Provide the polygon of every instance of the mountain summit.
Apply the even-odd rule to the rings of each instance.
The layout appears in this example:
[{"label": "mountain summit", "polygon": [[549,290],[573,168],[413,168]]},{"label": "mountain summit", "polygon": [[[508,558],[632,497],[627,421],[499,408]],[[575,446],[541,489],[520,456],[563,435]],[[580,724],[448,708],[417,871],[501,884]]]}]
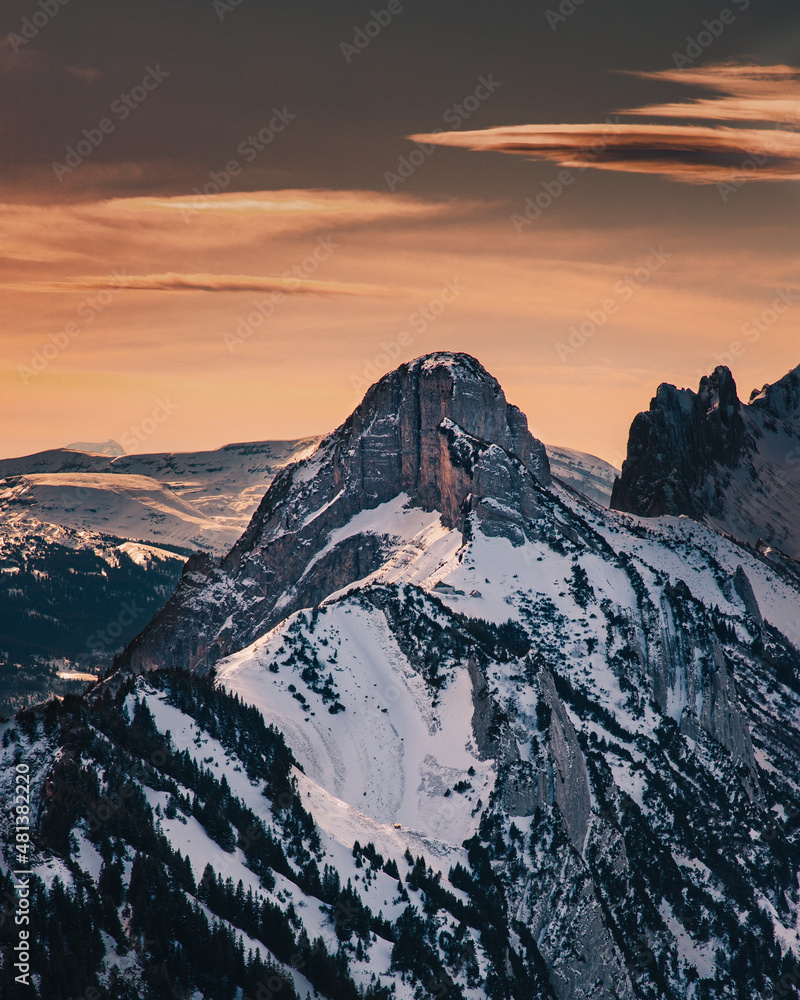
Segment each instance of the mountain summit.
[{"label": "mountain summit", "polygon": [[[137,672],[164,661],[183,667],[211,666],[223,655],[242,647],[297,608],[314,606],[330,594],[376,572],[407,535],[399,521],[412,520],[411,512],[439,512],[442,527],[462,532],[470,511],[491,530],[504,531],[522,540],[526,521],[538,516],[533,484],[550,485],[550,470],[544,446],[530,434],[524,414],[506,400],[498,381],[468,354],[440,352],[404,364],[371,387],[356,411],[305,460],[290,466],[276,477],[242,537],[218,566],[207,559],[191,560],[177,593],[122,658]],[[383,526],[379,515],[371,521],[365,515],[402,497],[401,512]],[[364,529],[343,530],[358,514],[364,515]]]},{"label": "mountain summit", "polygon": [[763,542],[798,560],[800,556],[800,366],[773,384],[753,391],[747,405],[740,402],[731,370],[721,365],[709,376],[701,378],[698,392],[661,383],[648,411],[638,414],[631,425],[627,457],[612,493],[611,508],[645,516],[684,515],[709,524],[753,545]]}]

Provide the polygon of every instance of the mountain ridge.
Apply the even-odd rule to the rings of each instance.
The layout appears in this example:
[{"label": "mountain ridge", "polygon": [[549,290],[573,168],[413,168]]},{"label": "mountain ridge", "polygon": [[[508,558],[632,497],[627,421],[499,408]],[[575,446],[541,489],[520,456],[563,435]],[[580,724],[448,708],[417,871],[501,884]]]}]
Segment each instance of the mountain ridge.
[{"label": "mountain ridge", "polygon": [[644,516],[685,515],[710,524],[750,544],[774,547],[797,561],[800,557],[800,365],[777,382],[752,392],[748,404],[740,401],[730,369],[719,365],[711,376],[702,377],[698,392],[661,383],[647,410],[635,416],[630,429],[627,457],[612,492],[611,507]]}]

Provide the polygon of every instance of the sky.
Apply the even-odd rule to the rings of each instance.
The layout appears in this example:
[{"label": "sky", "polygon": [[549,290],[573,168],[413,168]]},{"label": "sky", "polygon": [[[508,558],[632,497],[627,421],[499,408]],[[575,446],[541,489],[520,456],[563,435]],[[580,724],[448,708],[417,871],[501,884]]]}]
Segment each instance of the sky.
[{"label": "sky", "polygon": [[665,381],[692,388],[719,363],[731,367],[742,398],[800,364],[800,13],[794,0],[682,0],[656,5],[626,0],[471,0],[267,3],[262,0],[5,0],[0,30],[0,453],[10,457],[80,441],[122,440],[138,452],[207,449],[235,441],[295,438],[328,432],[344,420],[371,383],[398,364],[433,350],[463,350],[477,357],[526,413],[533,433],[547,443],[582,449],[621,465],[631,421]]}]

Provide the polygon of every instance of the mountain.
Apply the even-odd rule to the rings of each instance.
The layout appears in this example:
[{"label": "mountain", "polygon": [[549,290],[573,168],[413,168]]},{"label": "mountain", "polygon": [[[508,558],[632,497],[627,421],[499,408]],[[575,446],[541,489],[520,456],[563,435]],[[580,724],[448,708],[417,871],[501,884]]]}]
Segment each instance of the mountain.
[{"label": "mountain", "polygon": [[86,452],[107,455],[113,457],[121,456],[125,454],[125,450],[119,443],[112,439],[102,442],[74,442],[66,446],[66,450]]},{"label": "mountain", "polygon": [[701,380],[698,392],[661,383],[648,411],[638,414],[631,425],[627,456],[612,494],[611,507],[644,516],[685,515],[728,533],[753,546],[773,548],[795,560],[800,559],[800,366],[775,383],[753,391],[746,405],[739,400],[734,379],[727,367],[721,366]]},{"label": "mountain", "polygon": [[0,716],[53,694],[76,690],[139,632],[174,589],[186,557],[198,549],[222,555],[237,541],[277,470],[314,447],[318,439],[233,444],[211,452],[126,455],[111,442],[84,445],[92,452],[75,450],[78,445],[0,462],[0,578],[10,584],[0,597]]},{"label": "mountain", "polygon": [[546,450],[552,475],[563,483],[583,494],[605,507],[609,506],[615,480],[621,472],[609,463],[593,455],[569,448],[547,445]]},{"label": "mountain", "polygon": [[[436,353],[402,366],[373,385],[356,411],[310,455],[279,472],[239,541],[225,558],[191,560],[173,597],[87,697],[52,702],[1,726],[0,794],[12,802],[16,762],[28,767],[36,847],[31,892],[42,933],[31,955],[40,995],[97,993],[97,997],[295,997],[475,1000],[712,1000],[787,995],[800,974],[800,781],[800,581],[795,573],[706,525],[671,516],[649,519],[605,509],[552,479],[545,452],[495,380],[469,355]],[[6,867],[1,888],[13,901],[14,831],[8,809],[0,817]],[[10,982],[8,957],[0,978],[4,997],[30,996]],[[14,927],[0,921],[0,944],[11,947]]]},{"label": "mountain", "polygon": [[254,442],[228,445],[214,451],[187,453],[163,453],[115,456],[67,449],[55,449],[20,458],[0,460],[0,525],[28,518],[75,529],[115,535],[133,540],[206,551],[221,555],[237,540],[278,469],[315,447],[316,437],[295,441]]},{"label": "mountain", "polygon": [[55,695],[83,690],[115,653],[120,652],[160,608],[179,580],[185,556],[174,552],[97,533],[66,528],[29,519],[21,523],[5,523],[0,534],[0,676],[0,716],[6,716],[23,707]]},{"label": "mountain", "polygon": [[349,420],[322,441],[312,456],[279,472],[240,540],[218,565],[204,559],[192,560],[177,593],[126,653],[123,666],[138,672],[165,658],[173,665],[188,668],[212,666],[220,657],[241,648],[299,608],[315,606],[328,595],[377,571],[393,560],[398,569],[435,540],[438,547],[458,546],[471,512],[487,531],[511,532],[523,539],[525,520],[539,514],[532,483],[550,484],[550,473],[544,446],[530,435],[524,415],[506,402],[501,388],[475,360],[463,355],[435,355],[399,369],[372,387]]}]

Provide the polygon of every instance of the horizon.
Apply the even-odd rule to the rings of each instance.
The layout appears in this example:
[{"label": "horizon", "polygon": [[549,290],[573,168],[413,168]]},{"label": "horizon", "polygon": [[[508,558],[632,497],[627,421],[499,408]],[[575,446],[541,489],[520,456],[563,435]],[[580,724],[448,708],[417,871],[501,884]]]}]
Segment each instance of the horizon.
[{"label": "horizon", "polygon": [[[90,444],[103,445],[114,444],[121,448],[123,455],[144,455],[158,453],[178,454],[219,451],[239,445],[262,444],[297,441],[313,438],[324,438],[344,422],[353,412],[352,408],[338,423],[323,431],[280,437],[231,440],[218,445],[210,445],[203,443],[196,447],[172,447],[150,448],[144,447],[128,450],[123,443],[113,436],[105,438],[101,433],[89,435],[86,440],[51,444],[28,453],[16,455],[2,455],[4,459],[21,458],[40,452],[54,450],[88,450],[73,447],[77,444]],[[540,439],[549,448],[571,449],[602,460],[619,469],[626,456],[627,446],[627,436],[625,437],[625,451],[616,450],[611,457],[589,451],[574,444]],[[753,386],[752,390],[743,393],[741,384],[736,378],[736,374],[729,364],[725,364],[732,374],[739,398],[743,405],[747,405],[751,392],[761,391],[763,386]],[[647,411],[651,399],[655,397],[658,386],[656,386],[646,404],[630,416],[631,423],[638,412]],[[696,393],[700,378],[694,385],[675,385],[679,389],[689,389]],[[795,368],[800,367],[800,364],[794,366],[766,384],[771,384],[778,381]],[[528,420],[530,428],[530,416],[521,406],[520,408]],[[705,376],[711,375],[715,369],[711,369]],[[516,402],[507,397],[509,404]],[[376,379],[368,388],[380,380]],[[441,352],[433,351],[427,353],[432,354]],[[409,362],[415,359],[409,358]]]},{"label": "horizon", "polygon": [[[248,3],[167,9],[151,0],[112,11],[97,0],[31,16],[27,0],[12,0],[0,40],[0,74],[6,142],[0,154],[0,307],[6,317],[0,400],[5,454],[25,455],[69,441],[138,435],[159,405],[171,412],[140,444],[141,452],[204,450],[210,441],[279,440],[328,433],[356,406],[367,384],[402,362],[439,348],[477,355],[529,419],[534,436],[620,464],[631,422],[663,381],[692,388],[720,362],[731,366],[742,396],[796,367],[800,90],[796,11],[786,0],[733,0],[726,9],[680,0],[665,11],[632,12],[625,0],[547,8],[506,0],[488,16],[477,0],[422,9],[402,0],[348,11],[320,2],[276,13]],[[626,30],[608,34],[609,16]]]}]

